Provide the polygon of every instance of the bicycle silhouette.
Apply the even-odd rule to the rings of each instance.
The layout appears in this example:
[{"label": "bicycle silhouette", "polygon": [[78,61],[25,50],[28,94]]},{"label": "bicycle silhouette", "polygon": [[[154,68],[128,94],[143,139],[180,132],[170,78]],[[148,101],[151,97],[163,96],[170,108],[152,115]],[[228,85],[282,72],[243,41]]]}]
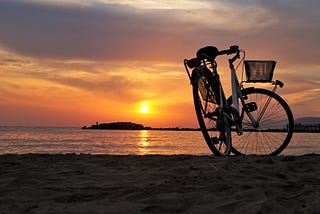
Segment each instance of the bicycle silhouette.
[{"label": "bicycle silhouette", "polygon": [[[231,152],[236,155],[247,155],[251,154],[264,155],[277,155],[283,151],[289,143],[293,134],[294,122],[293,115],[288,105],[276,92],[278,86],[282,88],[284,84],[279,80],[273,81],[272,78],[276,62],[271,60],[245,60],[245,51],[240,49],[235,45],[226,50],[219,51],[216,47],[212,46],[205,47],[198,50],[195,58],[184,60],[184,64],[193,89],[193,99],[197,118],[205,140],[211,151],[216,155],[229,155]],[[217,69],[217,65],[215,58],[222,55],[232,55],[234,56],[228,60],[231,74],[232,95],[228,98],[226,98]],[[247,79],[239,83],[234,64],[239,59],[237,69],[242,62],[244,66]],[[270,83],[274,86],[272,90],[268,90],[263,88],[249,87],[244,87],[245,83]],[[192,68],[192,72],[188,71]]]}]

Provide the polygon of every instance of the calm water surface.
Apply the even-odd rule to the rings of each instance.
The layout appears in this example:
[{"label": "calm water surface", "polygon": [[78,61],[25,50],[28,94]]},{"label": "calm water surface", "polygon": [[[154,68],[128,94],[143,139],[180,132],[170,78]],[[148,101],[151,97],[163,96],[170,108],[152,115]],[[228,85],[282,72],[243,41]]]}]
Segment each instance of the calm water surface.
[{"label": "calm water surface", "polygon": [[[113,154],[127,155],[128,154],[191,154],[195,155],[212,154],[207,147],[200,131],[168,131],[146,130],[139,130],[135,131],[129,130],[83,130],[79,128],[49,127],[0,127],[0,154],[15,153],[19,154],[32,153],[68,153]],[[319,141],[320,133],[294,133],[293,137],[289,145],[281,155],[300,155],[312,153],[320,154],[320,148]]]}]

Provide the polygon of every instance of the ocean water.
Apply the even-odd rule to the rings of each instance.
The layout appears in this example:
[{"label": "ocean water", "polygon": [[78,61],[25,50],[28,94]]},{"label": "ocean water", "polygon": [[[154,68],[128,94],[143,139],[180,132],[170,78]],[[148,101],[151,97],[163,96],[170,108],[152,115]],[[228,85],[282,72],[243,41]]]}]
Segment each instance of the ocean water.
[{"label": "ocean water", "polygon": [[[153,154],[164,154],[168,155],[177,154],[187,154],[198,155],[211,154],[204,140],[200,131],[169,131],[147,130],[84,130],[77,127],[0,127],[0,154],[6,154],[11,153],[18,154],[35,153],[66,154],[64,153],[107,154],[123,155],[134,154],[140,155]],[[320,154],[320,147],[319,143],[320,133],[294,133],[293,137],[289,145],[280,155],[301,155],[313,153]]]}]

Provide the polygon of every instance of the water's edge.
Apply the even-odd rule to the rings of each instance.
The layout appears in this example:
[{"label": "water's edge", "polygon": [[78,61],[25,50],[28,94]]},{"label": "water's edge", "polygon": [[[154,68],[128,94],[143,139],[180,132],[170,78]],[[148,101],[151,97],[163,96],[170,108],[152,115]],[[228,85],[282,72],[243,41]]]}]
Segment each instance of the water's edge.
[{"label": "water's edge", "polygon": [[[200,131],[179,131],[157,130],[87,130],[76,127],[0,127],[0,155],[9,153],[16,154],[36,153],[49,154],[65,154],[70,153],[81,154],[99,154],[122,155],[138,155],[149,154],[172,155],[180,154],[201,155],[211,155],[210,151],[207,147]],[[280,155],[302,155],[316,153],[320,153],[319,141],[320,137],[320,133],[294,133],[291,141],[287,148]]]}]

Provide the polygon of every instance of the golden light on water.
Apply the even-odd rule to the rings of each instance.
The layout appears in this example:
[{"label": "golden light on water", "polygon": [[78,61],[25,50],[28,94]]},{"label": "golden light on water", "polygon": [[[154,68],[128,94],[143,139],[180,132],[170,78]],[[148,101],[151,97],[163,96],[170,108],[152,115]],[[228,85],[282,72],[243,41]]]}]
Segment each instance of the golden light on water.
[{"label": "golden light on water", "polygon": [[139,144],[138,142],[139,151],[141,155],[145,155],[150,153],[150,149],[148,148],[149,144],[148,139],[149,134],[147,130],[141,130],[140,133],[139,137],[140,139]]}]

